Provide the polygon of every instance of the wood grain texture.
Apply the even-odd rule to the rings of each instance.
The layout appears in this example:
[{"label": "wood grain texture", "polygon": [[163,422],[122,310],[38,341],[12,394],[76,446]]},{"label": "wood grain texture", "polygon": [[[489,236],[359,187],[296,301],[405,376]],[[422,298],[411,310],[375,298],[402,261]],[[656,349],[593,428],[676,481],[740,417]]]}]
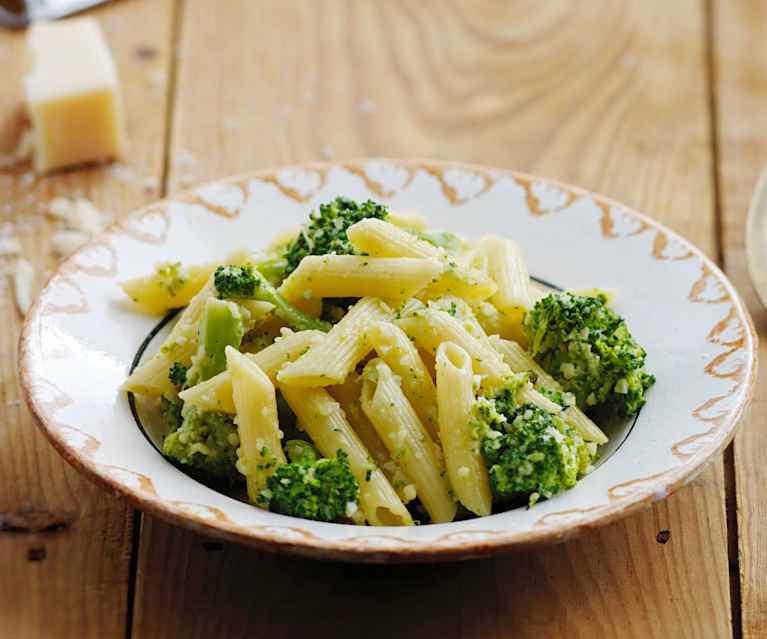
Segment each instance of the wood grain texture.
[{"label": "wood grain texture", "polygon": [[[0,635],[19,639],[59,637],[118,637],[124,635],[127,613],[132,510],[123,502],[95,487],[63,461],[39,431],[22,401],[17,381],[16,351],[21,321],[13,300],[13,292],[4,275],[0,281],[0,446]],[[52,223],[43,216],[45,203],[53,196],[81,193],[104,211],[119,216],[151,198],[155,189],[145,189],[145,178],[159,179],[162,168],[166,90],[154,88],[157,73],[164,72],[169,60],[170,1],[134,0],[93,12],[102,25],[124,83],[131,146],[121,180],[98,166],[36,179],[25,165],[0,171],[0,224],[14,231],[23,244],[27,258],[37,267],[39,285],[55,264],[49,245]],[[24,34],[1,31],[0,36],[0,61],[3,67],[0,106],[0,153],[11,151],[23,126],[21,81],[25,64]]]},{"label": "wood grain texture", "polygon": [[[187,0],[184,5],[169,178],[172,188],[250,169],[321,157],[338,159],[368,155],[437,157],[524,169],[594,189],[648,211],[715,256],[714,194],[706,77],[704,7],[699,1],[593,2],[457,2],[233,1],[217,7],[203,0]],[[315,636],[425,637],[730,637],[726,523],[722,463],[718,460],[688,488],[646,512],[563,545],[509,558],[453,565],[412,567],[360,567],[275,557],[216,542],[146,517],[142,531],[133,634],[141,638],[228,636]]]},{"label": "wood grain texture", "polygon": [[761,306],[750,285],[745,258],[744,237],[749,200],[760,172],[767,162],[767,51],[763,45],[767,36],[767,5],[757,0],[737,2],[719,0],[713,3],[714,62],[717,80],[716,103],[718,115],[719,155],[718,169],[721,188],[722,221],[724,264],[727,272],[746,300],[761,338],[760,354],[762,369],[749,419],[735,439],[734,452],[740,575],[732,575],[740,580],[742,629],[744,639],[763,637],[767,631],[767,547],[765,540],[767,469],[764,463],[764,452],[767,448],[767,381],[764,374],[764,363],[767,359],[767,314]]}]

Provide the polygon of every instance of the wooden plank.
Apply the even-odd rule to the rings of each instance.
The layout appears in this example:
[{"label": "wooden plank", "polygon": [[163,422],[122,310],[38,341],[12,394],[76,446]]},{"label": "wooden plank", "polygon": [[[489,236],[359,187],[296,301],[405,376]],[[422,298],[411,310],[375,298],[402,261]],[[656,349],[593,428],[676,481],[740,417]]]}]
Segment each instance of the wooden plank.
[{"label": "wooden plank", "polygon": [[[39,431],[22,402],[16,376],[16,351],[21,322],[14,303],[12,289],[3,275],[0,289],[0,449],[0,635],[11,637],[114,637],[124,635],[127,613],[133,511],[125,503],[95,487],[63,461]],[[91,12],[101,22],[124,82],[130,144],[130,151],[122,169],[91,168],[35,179],[27,165],[0,171],[0,225],[18,235],[28,259],[38,268],[38,285],[56,263],[50,252],[51,222],[42,215],[45,203],[53,196],[80,193],[117,217],[153,197],[156,188],[146,188],[153,179],[158,185],[162,170],[166,91],[158,85],[158,76],[169,64],[171,1],[134,0]],[[21,80],[25,64],[24,33],[1,31],[0,36],[0,60],[3,70],[3,90],[0,94],[0,154],[12,151],[23,125]]]},{"label": "wooden plank", "polygon": [[[520,2],[463,4],[432,1],[382,3],[245,1],[214,7],[203,0],[189,0],[184,9],[178,90],[175,98],[171,182],[176,185],[290,161],[370,155],[443,157],[514,167],[582,184],[649,211],[715,255],[711,148],[707,106],[703,6],[698,1],[623,3]],[[336,636],[405,637],[416,636],[507,637],[592,636],[627,637],[727,637],[730,633],[726,524],[722,464],[718,461],[688,488],[651,510],[566,544],[504,559],[443,566],[380,567],[348,566],[276,557],[225,544],[146,518],[141,540],[134,629],[136,637],[268,636]],[[200,45],[216,41],[216,57]]]},{"label": "wooden plank", "polygon": [[[767,85],[767,50],[763,47],[767,34],[767,5],[758,1],[729,2],[718,0],[713,3],[714,60],[717,83],[716,98],[719,146],[718,171],[721,195],[724,264],[727,272],[746,300],[761,337],[760,357],[763,363],[767,360],[765,337],[767,317],[752,289],[747,271],[744,244],[745,225],[750,196],[760,172],[767,163]],[[736,438],[734,448],[739,567],[740,588],[742,629],[744,639],[763,637],[767,626],[767,548],[764,542],[767,508],[765,497],[767,470],[763,461],[763,453],[767,448],[767,433],[763,427],[767,418],[767,382],[761,373],[750,416]]]}]

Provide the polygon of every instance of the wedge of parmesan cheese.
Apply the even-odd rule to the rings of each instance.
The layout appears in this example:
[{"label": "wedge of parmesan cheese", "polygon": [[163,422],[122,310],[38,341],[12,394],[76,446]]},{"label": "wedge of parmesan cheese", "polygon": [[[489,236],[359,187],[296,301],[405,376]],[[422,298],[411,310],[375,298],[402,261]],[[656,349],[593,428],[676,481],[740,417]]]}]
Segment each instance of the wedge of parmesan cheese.
[{"label": "wedge of parmesan cheese", "polygon": [[124,117],[121,92],[114,63],[97,22],[92,18],[77,18],[63,21],[34,23],[28,31],[27,42],[33,63],[32,70],[25,78],[26,101],[34,136],[34,165],[37,172],[46,172],[73,165],[118,157],[125,151]]}]

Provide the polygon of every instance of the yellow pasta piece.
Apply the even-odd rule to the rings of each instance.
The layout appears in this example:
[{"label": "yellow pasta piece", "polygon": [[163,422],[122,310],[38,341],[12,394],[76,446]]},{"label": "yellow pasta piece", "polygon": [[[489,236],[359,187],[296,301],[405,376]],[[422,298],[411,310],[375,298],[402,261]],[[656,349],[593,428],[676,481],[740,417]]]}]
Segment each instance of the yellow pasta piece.
[{"label": "yellow pasta piece", "polygon": [[487,272],[497,285],[498,289],[490,300],[499,310],[506,311],[517,309],[528,310],[532,305],[529,287],[530,283],[529,274],[519,246],[511,240],[497,237],[485,237],[479,243],[487,253]]},{"label": "yellow pasta piece", "polygon": [[282,284],[279,291],[288,302],[293,303],[302,299],[337,297],[361,297],[373,291],[380,298],[399,300],[410,297],[424,288],[443,271],[442,261],[435,259],[395,258],[382,258],[348,255],[305,256],[297,268]]},{"label": "yellow pasta piece", "polygon": [[[277,373],[283,365],[295,360],[306,352],[312,344],[325,338],[325,334],[319,331],[308,330],[295,333],[284,328],[284,334],[271,345],[256,353],[249,353],[244,356],[254,363],[274,382]],[[179,396],[184,402],[184,411],[194,406],[201,411],[217,411],[229,413],[236,413],[233,398],[231,377],[228,370],[181,392]]]},{"label": "yellow pasta piece", "polygon": [[140,311],[150,314],[163,314],[172,309],[181,308],[189,304],[191,300],[203,287],[219,263],[184,266],[179,263],[157,264],[155,272],[150,275],[130,279],[120,283],[121,288],[134,301]]},{"label": "yellow pasta piece", "polygon": [[305,387],[329,386],[343,383],[356,364],[372,349],[366,334],[367,330],[372,323],[390,318],[391,314],[389,307],[379,299],[371,298],[363,298],[354,305],[341,320],[327,334],[323,341],[311,347],[307,353],[294,362],[284,367],[278,374],[279,383]]},{"label": "yellow pasta piece", "polygon": [[338,401],[348,421],[375,462],[384,472],[402,501],[406,503],[414,499],[416,495],[415,486],[411,484],[401,468],[392,460],[386,447],[378,435],[374,427],[363,411],[360,400],[362,385],[362,380],[359,374],[352,373],[343,385],[334,386],[326,388],[332,397]]},{"label": "yellow pasta piece", "polygon": [[434,522],[441,523],[453,521],[456,511],[456,506],[444,477],[444,466],[438,452],[438,448],[430,438],[404,394],[390,368],[381,359],[374,359],[367,364],[364,372],[361,401],[363,409],[396,462],[400,465],[416,487],[418,496]]},{"label": "yellow pasta piece", "polygon": [[390,211],[387,221],[396,226],[407,229],[418,230],[424,230],[426,227],[426,220],[424,216],[418,212],[413,210],[402,210],[398,211]]},{"label": "yellow pasta piece", "polygon": [[446,252],[419,238],[403,229],[382,220],[369,218],[352,225],[347,231],[347,235],[355,248],[371,256],[384,257],[399,257],[439,259],[445,265],[442,273],[427,288],[423,294],[425,300],[447,294],[457,295],[466,299],[479,301],[487,298],[494,294],[497,288],[491,278],[480,271],[466,268],[448,256]]},{"label": "yellow pasta piece", "polygon": [[436,355],[437,371],[437,388],[439,411],[439,427],[448,476],[458,499],[467,509],[479,516],[489,515],[492,507],[492,498],[486,466],[481,453],[479,439],[471,426],[472,414],[475,397],[473,386],[473,372],[471,359],[466,351],[451,342],[444,342],[439,347]]},{"label": "yellow pasta piece", "polygon": [[412,525],[413,521],[409,513],[384,474],[370,459],[370,455],[350,425],[337,401],[324,388],[302,388],[286,385],[279,385],[280,391],[300,423],[322,455],[326,457],[335,457],[339,449],[346,453],[351,470],[360,485],[359,503],[367,521],[370,525],[383,526]]},{"label": "yellow pasta piece", "polygon": [[230,346],[226,348],[227,367],[230,374],[233,400],[236,410],[235,422],[240,440],[239,457],[237,467],[246,477],[248,498],[257,505],[261,503],[260,490],[264,488],[267,481],[278,465],[287,462],[281,446],[282,433],[279,426],[276,402],[275,388],[269,378],[256,363]]},{"label": "yellow pasta piece", "polygon": [[511,371],[500,355],[487,342],[471,335],[458,319],[443,311],[429,308],[414,313],[395,322],[408,336],[413,338],[419,348],[435,353],[440,344],[445,341],[453,342],[465,350],[472,359],[474,368],[478,374],[484,376],[482,383],[487,388],[498,384]]},{"label": "yellow pasta piece", "polygon": [[403,392],[432,438],[439,441],[439,431],[437,415],[437,398],[435,385],[416,347],[400,327],[388,322],[378,322],[370,327],[368,334],[371,342],[378,355],[401,380]]}]

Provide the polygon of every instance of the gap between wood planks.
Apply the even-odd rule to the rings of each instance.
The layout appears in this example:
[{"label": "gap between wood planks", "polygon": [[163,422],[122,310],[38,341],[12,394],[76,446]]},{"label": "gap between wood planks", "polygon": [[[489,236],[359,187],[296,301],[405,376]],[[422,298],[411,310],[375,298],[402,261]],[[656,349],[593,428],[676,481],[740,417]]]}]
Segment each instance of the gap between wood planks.
[{"label": "gap between wood planks", "polygon": [[[168,195],[168,180],[173,131],[172,120],[174,111],[179,59],[178,50],[183,19],[184,0],[174,0],[172,7],[171,26],[171,47],[168,68],[167,96],[165,105],[164,124],[165,134],[162,166],[160,180],[160,200]],[[126,639],[132,639],[137,577],[143,516],[140,510],[134,509],[133,513],[131,541],[131,549],[127,595],[125,634]]]},{"label": "gap between wood planks", "polygon": [[[705,21],[705,56],[704,67],[706,71],[710,135],[712,156],[711,181],[713,188],[714,221],[716,261],[720,268],[724,268],[724,260],[722,188],[719,164],[721,153],[719,139],[719,115],[716,94],[718,86],[718,77],[715,60],[717,37],[713,0],[703,0]],[[742,623],[740,565],[737,512],[736,477],[733,439],[724,452],[723,467],[725,490],[725,504],[727,533],[731,629],[733,639],[742,639],[743,633]]]}]

